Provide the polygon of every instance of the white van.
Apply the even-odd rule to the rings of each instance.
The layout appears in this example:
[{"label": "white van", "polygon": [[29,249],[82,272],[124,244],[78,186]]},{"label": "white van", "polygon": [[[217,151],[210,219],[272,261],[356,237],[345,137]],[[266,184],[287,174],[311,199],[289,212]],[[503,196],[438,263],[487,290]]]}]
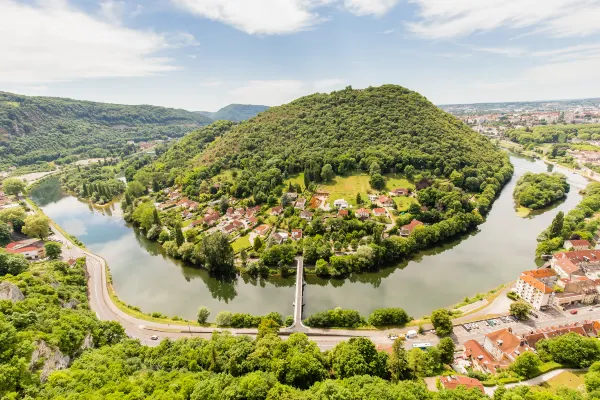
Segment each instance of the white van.
[{"label": "white van", "polygon": [[418,335],[416,330],[409,330],[406,335],[406,338],[416,338]]}]

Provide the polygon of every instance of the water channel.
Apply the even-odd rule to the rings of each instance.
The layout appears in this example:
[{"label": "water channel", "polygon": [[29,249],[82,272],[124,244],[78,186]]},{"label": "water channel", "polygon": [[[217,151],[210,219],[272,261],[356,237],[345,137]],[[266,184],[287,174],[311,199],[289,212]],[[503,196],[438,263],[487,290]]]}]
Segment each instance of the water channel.
[{"label": "water channel", "polygon": [[[480,226],[478,231],[457,241],[424,252],[412,260],[375,273],[356,275],[344,280],[325,280],[309,275],[306,280],[305,298],[306,306],[304,315],[336,307],[352,308],[366,314],[379,307],[403,307],[415,318],[424,315],[435,309],[460,302],[464,297],[487,291],[501,284],[515,279],[522,270],[535,267],[534,256],[537,235],[548,226],[557,212],[571,210],[581,199],[579,192],[587,183],[586,179],[559,167],[553,169],[567,175],[572,188],[567,198],[552,209],[524,219],[516,215],[512,194],[516,181],[525,171],[544,172],[553,168],[539,160],[535,161],[513,155],[511,161],[515,167],[515,174],[496,201],[485,223]],[[211,309],[214,317],[220,309],[262,315],[273,310],[285,315],[291,315],[294,293],[294,278],[259,280],[240,278],[234,282],[220,282],[210,277],[206,271],[187,267],[181,262],[166,256],[159,245],[149,241],[133,227],[127,225],[121,217],[118,205],[110,209],[98,210],[61,191],[57,180],[50,180],[32,191],[31,197],[46,213],[65,230],[79,238],[90,250],[106,259],[111,271],[115,290],[122,300],[147,312],[157,311],[170,316],[176,315],[193,319],[199,306],[204,305]]]}]

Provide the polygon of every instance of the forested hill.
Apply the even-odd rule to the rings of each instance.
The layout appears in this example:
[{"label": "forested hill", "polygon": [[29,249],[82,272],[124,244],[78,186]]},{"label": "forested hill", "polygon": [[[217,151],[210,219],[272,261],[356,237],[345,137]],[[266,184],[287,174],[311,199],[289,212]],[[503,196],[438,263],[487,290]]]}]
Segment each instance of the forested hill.
[{"label": "forested hill", "polygon": [[235,104],[231,104],[222,108],[216,112],[199,111],[197,113],[210,118],[215,121],[220,120],[224,120],[238,122],[247,120],[268,109],[268,106],[258,105]]},{"label": "forested hill", "polygon": [[[248,121],[229,126],[225,133],[219,131],[220,137],[194,157],[187,152],[188,163],[182,166],[181,149],[175,149],[164,154],[159,161],[160,166],[183,167],[179,174],[198,174],[195,178],[186,180],[196,182],[223,169],[235,168],[245,170],[250,173],[238,175],[235,190],[235,196],[247,196],[259,190],[266,194],[273,189],[270,179],[259,175],[277,168],[281,173],[290,175],[299,172],[308,172],[318,183],[321,166],[331,164],[336,174],[345,174],[358,169],[368,172],[375,160],[382,172],[401,171],[407,166],[426,171],[438,177],[450,177],[454,171],[464,177],[455,179],[468,192],[481,192],[488,178],[495,179],[494,185],[501,185],[512,172],[507,156],[490,142],[454,117],[438,108],[420,94],[399,86],[387,85],[359,90],[348,88],[328,94],[315,94],[298,99],[286,105],[270,108]],[[189,145],[195,141],[207,143],[214,134],[203,129],[186,136],[186,141]],[[196,188],[190,188],[189,195],[197,194]],[[190,172],[194,168],[199,168],[198,172]],[[209,171],[199,171],[208,166]]]},{"label": "forested hill", "polygon": [[0,92],[0,169],[6,166],[30,164],[39,161],[51,161],[72,154],[101,157],[110,156],[117,149],[121,149],[127,140],[139,140],[164,139],[171,137],[179,137],[200,126],[209,124],[213,120],[199,114],[183,110],[145,105],[122,105],[49,97],[32,97]]}]

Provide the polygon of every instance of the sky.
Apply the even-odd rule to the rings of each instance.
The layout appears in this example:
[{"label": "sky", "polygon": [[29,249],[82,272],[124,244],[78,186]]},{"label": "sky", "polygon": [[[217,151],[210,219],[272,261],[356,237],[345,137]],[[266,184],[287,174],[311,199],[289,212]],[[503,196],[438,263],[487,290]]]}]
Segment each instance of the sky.
[{"label": "sky", "polygon": [[214,111],[230,103],[259,104],[275,106],[314,92],[329,92],[349,86],[360,88],[385,84],[397,84],[419,92],[436,104],[564,99],[600,97],[600,0],[19,0],[0,0],[0,90],[29,95],[58,96],[78,99],[129,104],[149,104],[188,109]]}]

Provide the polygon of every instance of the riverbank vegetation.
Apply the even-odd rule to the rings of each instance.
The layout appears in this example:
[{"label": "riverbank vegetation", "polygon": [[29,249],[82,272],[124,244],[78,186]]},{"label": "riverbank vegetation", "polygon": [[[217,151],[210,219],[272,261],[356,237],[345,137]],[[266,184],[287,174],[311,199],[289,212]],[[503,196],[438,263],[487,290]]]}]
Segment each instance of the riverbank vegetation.
[{"label": "riverbank vegetation", "polygon": [[553,221],[550,227],[540,234],[539,241],[536,250],[536,256],[549,255],[563,248],[564,241],[570,239],[583,239],[592,242],[596,232],[600,227],[600,220],[595,215],[600,209],[600,183],[596,182],[589,184],[582,192],[583,198],[577,206],[566,214],[559,212]]},{"label": "riverbank vegetation", "polygon": [[547,207],[557,201],[564,198],[569,191],[570,187],[565,176],[559,173],[540,173],[538,174],[527,172],[519,179],[515,187],[513,194],[517,206],[525,207],[529,209],[535,210]]},{"label": "riverbank vegetation", "polygon": [[94,204],[103,205],[111,201],[125,192],[125,183],[115,177],[117,173],[117,168],[113,167],[118,163],[116,159],[109,160],[104,160],[84,166],[72,166],[60,174],[60,178],[61,186],[67,191],[76,195],[78,198],[87,200]]}]

